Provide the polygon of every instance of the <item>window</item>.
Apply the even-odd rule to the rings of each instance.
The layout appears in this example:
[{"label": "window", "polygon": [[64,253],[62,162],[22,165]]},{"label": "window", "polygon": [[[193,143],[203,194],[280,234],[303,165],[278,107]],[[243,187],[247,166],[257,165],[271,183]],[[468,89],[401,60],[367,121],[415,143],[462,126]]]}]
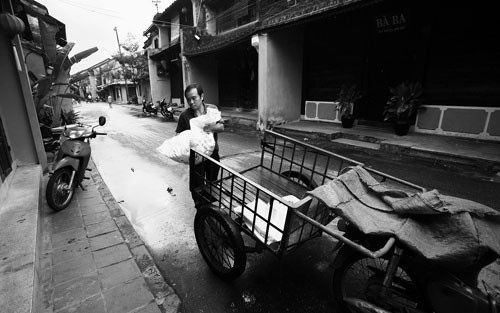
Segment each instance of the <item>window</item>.
[{"label": "window", "polygon": [[0,177],[2,181],[4,180],[6,176],[10,173],[12,169],[11,164],[12,166],[12,161],[10,153],[10,148],[8,144],[3,125],[1,118],[0,119]]}]

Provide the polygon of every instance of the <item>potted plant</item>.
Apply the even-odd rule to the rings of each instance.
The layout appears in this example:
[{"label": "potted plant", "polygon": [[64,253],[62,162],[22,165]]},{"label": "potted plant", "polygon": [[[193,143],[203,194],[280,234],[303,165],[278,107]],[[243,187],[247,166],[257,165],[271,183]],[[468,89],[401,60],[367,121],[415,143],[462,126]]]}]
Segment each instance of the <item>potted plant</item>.
[{"label": "potted plant", "polygon": [[358,90],[356,84],[343,84],[339,92],[338,97],[336,100],[337,104],[336,107],[339,112],[341,118],[342,126],[345,128],[349,128],[353,126],[354,121],[354,117],[352,113],[353,105],[357,101],[362,97],[362,93]]},{"label": "potted plant", "polygon": [[389,121],[394,123],[395,131],[397,135],[401,136],[407,134],[412,121],[415,117],[418,109],[422,103],[421,97],[422,95],[422,86],[420,82],[403,82],[396,87],[390,89],[392,96],[387,102],[383,112],[384,117],[384,121]]}]

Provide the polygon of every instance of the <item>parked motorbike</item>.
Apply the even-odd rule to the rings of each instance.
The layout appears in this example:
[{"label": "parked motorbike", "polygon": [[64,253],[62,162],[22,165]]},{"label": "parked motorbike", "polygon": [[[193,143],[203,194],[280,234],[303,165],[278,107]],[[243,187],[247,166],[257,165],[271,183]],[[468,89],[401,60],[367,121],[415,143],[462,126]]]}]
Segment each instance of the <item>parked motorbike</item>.
[{"label": "parked motorbike", "polygon": [[[434,263],[413,252],[401,242],[393,238],[389,239],[394,244],[382,257],[372,258],[346,245],[341,247],[334,263],[333,294],[336,301],[344,312],[359,313],[391,313],[402,312],[425,313],[452,313],[456,312],[479,313],[487,313],[500,312],[500,304],[498,300],[498,296],[493,289],[485,285],[486,295],[477,286],[477,281],[480,270],[498,257],[492,253],[483,256],[475,265],[462,270],[453,272]],[[368,236],[362,233],[353,225],[341,220],[339,229],[346,232],[344,236],[355,242],[360,243],[372,251],[387,249],[387,239],[380,236]]]},{"label": "parked motorbike", "polygon": [[148,116],[152,114],[157,115],[158,112],[158,108],[155,107],[152,102],[147,102],[144,98],[142,101],[143,109],[142,109],[144,114],[145,114]]},{"label": "parked motorbike", "polygon": [[165,98],[158,102],[159,104],[161,114],[165,117],[169,119],[173,119],[174,115],[174,109],[172,104],[170,103],[166,103],[166,102]]},{"label": "parked motorbike", "polygon": [[78,185],[84,190],[81,184],[82,180],[88,178],[84,176],[90,158],[91,153],[90,140],[98,135],[108,135],[105,133],[96,132],[95,127],[102,126],[106,123],[106,118],[102,115],[99,119],[99,124],[95,126],[80,124],[66,125],[60,137],[60,148],[57,152],[46,190],[46,197],[48,205],[55,211],[59,211],[65,209],[71,202],[75,190]]}]

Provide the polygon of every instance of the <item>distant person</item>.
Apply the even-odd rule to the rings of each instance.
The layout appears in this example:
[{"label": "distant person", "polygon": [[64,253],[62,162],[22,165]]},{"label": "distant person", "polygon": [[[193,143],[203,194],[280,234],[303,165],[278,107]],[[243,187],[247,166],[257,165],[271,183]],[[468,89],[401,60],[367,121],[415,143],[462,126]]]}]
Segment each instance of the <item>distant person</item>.
[{"label": "distant person", "polygon": [[107,99],[108,101],[109,107],[112,108],[112,97],[110,96],[109,95]]}]

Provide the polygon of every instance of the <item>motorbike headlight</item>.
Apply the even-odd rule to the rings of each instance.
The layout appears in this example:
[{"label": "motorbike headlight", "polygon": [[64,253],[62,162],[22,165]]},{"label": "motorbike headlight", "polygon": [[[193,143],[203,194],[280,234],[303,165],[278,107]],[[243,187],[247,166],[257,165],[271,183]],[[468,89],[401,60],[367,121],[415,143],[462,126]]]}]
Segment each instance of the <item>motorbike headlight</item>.
[{"label": "motorbike headlight", "polygon": [[84,132],[83,130],[78,130],[80,131],[71,131],[69,135],[69,137],[70,139],[74,139],[78,138],[82,136]]}]

